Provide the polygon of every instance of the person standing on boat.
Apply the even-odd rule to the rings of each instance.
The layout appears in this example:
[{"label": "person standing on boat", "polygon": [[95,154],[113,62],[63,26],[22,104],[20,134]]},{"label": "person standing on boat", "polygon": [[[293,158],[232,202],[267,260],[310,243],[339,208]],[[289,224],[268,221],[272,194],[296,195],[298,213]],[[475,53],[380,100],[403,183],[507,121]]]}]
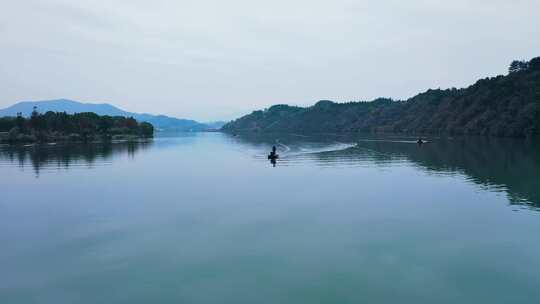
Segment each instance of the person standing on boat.
[{"label": "person standing on boat", "polygon": [[274,167],[276,166],[276,159],[279,157],[277,153],[276,154],[277,149],[275,145],[274,147],[273,145],[272,150],[268,156],[268,158],[271,162]]}]

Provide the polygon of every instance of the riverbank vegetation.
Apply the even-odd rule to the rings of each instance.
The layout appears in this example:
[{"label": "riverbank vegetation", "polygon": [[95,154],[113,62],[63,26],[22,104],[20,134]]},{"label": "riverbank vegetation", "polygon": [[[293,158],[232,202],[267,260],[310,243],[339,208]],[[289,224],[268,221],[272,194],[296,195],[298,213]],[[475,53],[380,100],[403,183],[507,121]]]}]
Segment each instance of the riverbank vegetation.
[{"label": "riverbank vegetation", "polygon": [[43,114],[39,113],[36,107],[30,117],[26,118],[20,113],[15,117],[6,117],[0,118],[0,142],[9,143],[24,143],[70,141],[73,142],[105,141],[113,139],[132,139],[146,137],[152,137],[154,132],[154,128],[150,123],[144,122],[137,122],[133,117],[113,116],[101,116],[90,112],[84,113],[68,114],[64,112],[54,112],[50,111]]}]

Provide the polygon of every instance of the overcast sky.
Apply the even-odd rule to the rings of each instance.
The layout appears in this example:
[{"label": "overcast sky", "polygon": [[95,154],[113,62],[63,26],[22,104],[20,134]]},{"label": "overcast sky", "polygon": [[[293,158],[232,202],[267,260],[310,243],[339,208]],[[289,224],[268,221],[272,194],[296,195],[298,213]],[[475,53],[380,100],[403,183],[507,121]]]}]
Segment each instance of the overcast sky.
[{"label": "overcast sky", "polygon": [[397,0],[393,1],[369,0],[269,0],[265,1],[247,0],[92,0],[2,0],[0,15],[0,109],[18,101],[65,98],[89,102],[108,102],[130,111],[156,113],[203,120],[231,119],[254,110],[278,103],[309,105],[320,99],[330,99],[338,101],[367,100],[382,96],[400,99],[410,97],[429,88],[462,87],[473,83],[476,79],[505,73],[511,60],[540,56],[540,0]]}]

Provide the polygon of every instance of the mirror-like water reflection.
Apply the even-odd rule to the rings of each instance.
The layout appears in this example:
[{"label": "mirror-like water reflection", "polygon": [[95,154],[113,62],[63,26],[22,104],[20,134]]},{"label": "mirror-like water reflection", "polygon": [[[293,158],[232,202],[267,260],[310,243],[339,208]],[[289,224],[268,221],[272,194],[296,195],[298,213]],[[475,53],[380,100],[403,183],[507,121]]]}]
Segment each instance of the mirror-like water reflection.
[{"label": "mirror-like water reflection", "polygon": [[[0,303],[363,303],[535,303],[540,301],[540,243],[535,233],[540,227],[540,151],[537,142],[478,138],[431,139],[420,147],[414,138],[361,136],[288,134],[260,135],[253,134],[183,133],[162,134],[149,142],[97,144],[0,147]],[[268,159],[274,145],[279,158]]]},{"label": "mirror-like water reflection", "polygon": [[5,145],[0,148],[0,165],[5,165],[8,160],[10,165],[16,162],[22,168],[31,166],[38,177],[41,168],[52,169],[68,169],[72,166],[78,166],[82,165],[91,167],[95,165],[101,165],[110,163],[115,155],[126,153],[129,157],[133,157],[142,149],[147,149],[152,143],[152,140],[126,142],[128,141],[101,143],[84,143],[31,145]]}]

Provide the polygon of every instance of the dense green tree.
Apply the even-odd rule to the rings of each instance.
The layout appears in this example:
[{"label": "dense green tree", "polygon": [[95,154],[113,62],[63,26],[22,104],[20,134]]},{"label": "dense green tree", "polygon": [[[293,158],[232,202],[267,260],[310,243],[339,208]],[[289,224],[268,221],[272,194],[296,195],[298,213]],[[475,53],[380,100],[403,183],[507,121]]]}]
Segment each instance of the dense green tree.
[{"label": "dense green tree", "polygon": [[16,126],[16,120],[11,117],[2,117],[4,118],[0,118],[0,132],[7,132],[15,126]]},{"label": "dense green tree", "polygon": [[0,118],[0,132],[9,132],[8,137],[14,141],[21,139],[20,141],[42,141],[55,140],[61,138],[69,138],[85,140],[89,140],[99,137],[109,137],[113,135],[129,135],[150,137],[153,135],[154,129],[152,125],[145,122],[139,123],[131,117],[128,118],[120,116],[115,117],[107,116],[100,116],[94,113],[78,113],[71,115],[64,112],[55,112],[49,111],[44,114],[40,114],[36,107],[28,119],[23,117],[19,112],[16,118],[10,117]]},{"label": "dense green tree", "polygon": [[30,121],[30,127],[35,130],[37,130],[39,131],[41,126],[39,116],[40,116],[37,110],[37,108],[35,105],[31,114]]},{"label": "dense green tree", "polygon": [[143,122],[139,125],[139,129],[142,136],[146,137],[150,137],[152,136],[154,132],[154,128],[153,125],[147,122]]},{"label": "dense green tree", "polygon": [[518,61],[516,60],[512,62],[509,68],[509,73],[519,72],[520,71],[527,70],[528,68],[528,62],[524,61]]},{"label": "dense green tree", "polygon": [[16,126],[20,129],[18,130],[24,131],[24,118],[22,117],[22,113],[20,112],[17,113],[16,122]]}]

